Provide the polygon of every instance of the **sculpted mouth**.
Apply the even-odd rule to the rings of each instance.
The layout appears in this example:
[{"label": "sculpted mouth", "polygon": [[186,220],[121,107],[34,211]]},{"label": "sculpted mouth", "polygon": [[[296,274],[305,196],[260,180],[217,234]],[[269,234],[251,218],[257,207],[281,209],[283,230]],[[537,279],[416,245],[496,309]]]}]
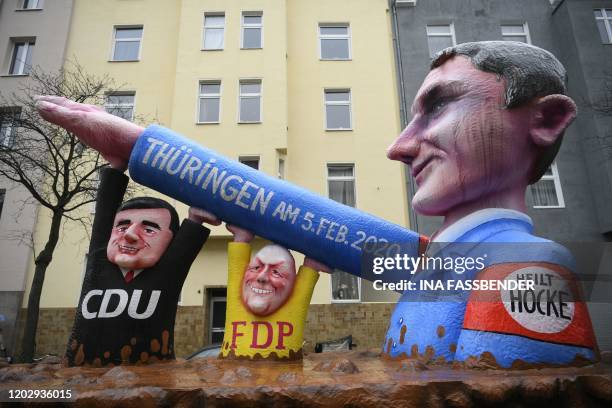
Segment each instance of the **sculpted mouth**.
[{"label": "sculpted mouth", "polygon": [[435,159],[436,159],[436,156],[431,156],[426,159],[416,164],[412,167],[412,177],[417,178],[420,173]]},{"label": "sculpted mouth", "polygon": [[140,249],[135,247],[123,245],[118,245],[119,249],[121,253],[130,254],[136,254],[139,250]]},{"label": "sculpted mouth", "polygon": [[272,290],[268,290],[257,288],[250,286],[249,286],[252,292],[253,292],[259,295],[263,295],[272,294],[273,292]]}]

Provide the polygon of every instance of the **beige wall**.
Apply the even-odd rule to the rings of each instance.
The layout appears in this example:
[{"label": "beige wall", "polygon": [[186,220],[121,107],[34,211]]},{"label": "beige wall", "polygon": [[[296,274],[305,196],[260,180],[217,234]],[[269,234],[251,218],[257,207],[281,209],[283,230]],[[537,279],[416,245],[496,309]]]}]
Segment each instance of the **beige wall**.
[{"label": "beige wall", "polygon": [[[408,223],[405,184],[400,164],[385,159],[385,150],[400,130],[389,19],[385,0],[303,0],[177,1],[147,0],[94,2],[77,0],[67,54],[75,55],[88,71],[109,74],[136,94],[136,114],[158,118],[165,125],[235,160],[242,155],[259,155],[261,171],[276,176],[278,152],[286,152],[286,179],[327,197],[327,162],[349,162],[355,164],[358,208],[402,225]],[[68,225],[47,276],[41,304],[45,307],[74,307],[77,300],[88,238],[74,226]],[[226,285],[226,246],[230,236],[222,227],[216,229],[195,262],[183,288],[182,306],[202,306],[205,286]],[[318,54],[318,24],[328,22],[351,24],[352,61],[320,61]],[[323,90],[327,87],[352,89],[353,130],[346,132],[325,132]],[[113,25],[144,24],[142,59],[138,62],[108,62]],[[245,78],[261,78],[263,90],[263,115],[261,124],[237,124],[238,80]],[[207,79],[222,81],[220,124],[197,124],[198,82]],[[264,29],[263,50],[240,50],[241,11],[262,11]],[[223,51],[202,51],[203,17],[205,12],[225,12],[225,46]],[[312,303],[331,303],[330,276],[323,275],[316,287]],[[48,221],[40,216],[39,228],[43,229]],[[186,206],[177,204],[182,216],[186,215]]]},{"label": "beige wall", "polygon": [[[15,93],[19,96],[21,87],[28,83],[29,76],[8,76],[14,46],[11,38],[35,38],[35,44],[32,54],[31,64],[45,71],[58,71],[63,63],[73,4],[72,0],[46,0],[40,10],[20,10],[18,0],[5,0],[0,3],[0,93],[5,96]],[[22,295],[27,283],[27,273],[31,270],[32,244],[32,233],[36,219],[37,206],[26,189],[0,177],[0,189],[7,189],[0,219],[0,314],[4,315],[6,322],[1,325],[4,332],[4,339],[10,352],[13,344],[13,325],[22,300]]]},{"label": "beige wall", "polygon": [[[32,64],[45,71],[56,71],[62,66],[72,7],[72,0],[59,0],[45,3],[42,10],[23,11],[18,9],[19,2],[15,0],[5,0],[0,6],[0,93],[8,98],[13,93],[20,93],[20,88],[30,80],[28,76],[8,76],[13,49],[11,38],[28,37],[35,37],[35,45],[32,55]],[[24,279],[27,261],[31,253],[28,240],[34,224],[36,209],[34,205],[22,206],[29,196],[26,190],[0,178],[0,187],[7,190],[0,220],[0,291],[20,291],[24,289]],[[24,235],[25,243],[12,238]]]}]

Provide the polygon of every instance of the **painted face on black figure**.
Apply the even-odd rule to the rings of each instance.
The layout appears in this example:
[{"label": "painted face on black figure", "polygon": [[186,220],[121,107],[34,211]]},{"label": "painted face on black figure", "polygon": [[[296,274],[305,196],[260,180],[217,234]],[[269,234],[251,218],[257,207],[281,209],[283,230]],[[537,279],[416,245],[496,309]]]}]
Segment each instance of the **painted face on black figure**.
[{"label": "painted face on black figure", "polygon": [[166,250],[174,235],[170,229],[170,212],[164,208],[154,208],[152,209],[132,209],[121,211],[116,214],[110,239],[107,248],[107,256],[109,261],[125,269],[142,269],[154,266]]}]

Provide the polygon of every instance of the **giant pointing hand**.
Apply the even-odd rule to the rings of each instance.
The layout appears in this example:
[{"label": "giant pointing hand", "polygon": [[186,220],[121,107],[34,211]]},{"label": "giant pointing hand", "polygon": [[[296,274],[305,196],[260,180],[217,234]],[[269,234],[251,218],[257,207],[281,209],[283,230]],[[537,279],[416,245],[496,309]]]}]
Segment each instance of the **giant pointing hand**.
[{"label": "giant pointing hand", "polygon": [[138,137],[145,129],[126,120],[108,113],[98,106],[79,103],[57,96],[38,96],[36,106],[41,116],[46,120],[60,126],[73,133],[86,145],[96,150],[115,168],[126,170],[132,148]]},{"label": "giant pointing hand", "polygon": [[363,212],[320,196],[285,181],[274,178],[223,156],[169,130],[155,125],[145,129],[109,114],[94,106],[81,104],[55,97],[41,97],[36,105],[44,118],[73,132],[87,145],[97,150],[114,166],[125,166],[129,158],[130,176],[136,181],[192,206],[201,208],[214,214],[226,222],[251,231],[258,235],[304,254],[330,266],[360,276],[362,255],[366,251],[376,251],[376,256],[392,256],[399,252],[402,243],[402,252],[416,256],[423,241],[416,233]]}]

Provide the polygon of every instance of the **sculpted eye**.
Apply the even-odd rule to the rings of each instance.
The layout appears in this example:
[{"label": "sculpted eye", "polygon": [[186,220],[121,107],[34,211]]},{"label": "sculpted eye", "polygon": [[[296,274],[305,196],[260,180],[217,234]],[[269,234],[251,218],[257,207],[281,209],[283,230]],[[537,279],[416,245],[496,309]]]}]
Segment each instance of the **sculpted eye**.
[{"label": "sculpted eye", "polygon": [[157,231],[153,228],[147,227],[149,228],[145,228],[145,232],[149,234],[152,234],[156,232]]},{"label": "sculpted eye", "polygon": [[122,225],[122,226],[115,227],[117,228],[115,229],[119,232],[125,232],[127,230],[127,226]]},{"label": "sculpted eye", "polygon": [[444,108],[445,108],[448,103],[448,101],[444,99],[439,99],[441,100],[437,100],[431,107],[431,111],[433,114],[437,114],[438,113]]}]

